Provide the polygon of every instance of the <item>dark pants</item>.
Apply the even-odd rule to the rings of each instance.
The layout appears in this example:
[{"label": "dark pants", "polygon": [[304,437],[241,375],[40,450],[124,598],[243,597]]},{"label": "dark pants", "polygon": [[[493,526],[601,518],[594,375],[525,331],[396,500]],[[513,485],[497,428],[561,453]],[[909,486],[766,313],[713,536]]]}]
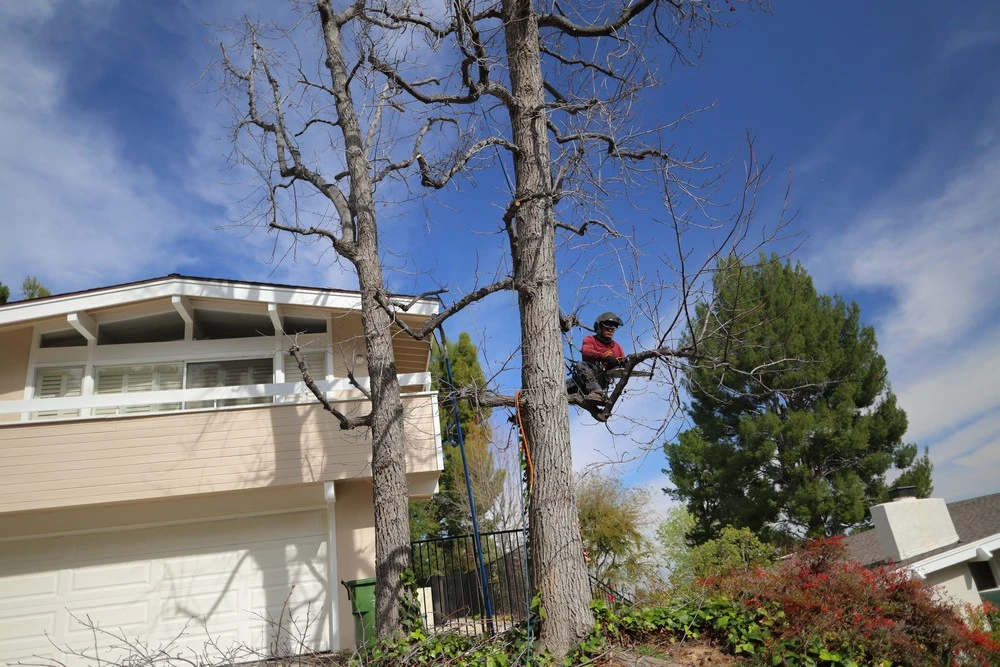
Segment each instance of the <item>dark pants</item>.
[{"label": "dark pants", "polygon": [[578,390],[582,393],[600,392],[607,388],[609,383],[603,364],[583,361],[579,361],[574,363],[572,370],[572,380]]}]

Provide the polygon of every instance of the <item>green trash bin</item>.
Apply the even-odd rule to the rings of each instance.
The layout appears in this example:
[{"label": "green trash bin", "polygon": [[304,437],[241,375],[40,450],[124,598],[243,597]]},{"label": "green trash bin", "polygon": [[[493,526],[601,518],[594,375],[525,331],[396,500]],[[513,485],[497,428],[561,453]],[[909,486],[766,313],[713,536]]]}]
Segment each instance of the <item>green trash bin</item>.
[{"label": "green trash bin", "polygon": [[347,590],[352,607],[352,614],[354,619],[355,637],[356,645],[359,650],[363,649],[367,651],[373,648],[376,642],[375,611],[375,578],[341,581]]}]

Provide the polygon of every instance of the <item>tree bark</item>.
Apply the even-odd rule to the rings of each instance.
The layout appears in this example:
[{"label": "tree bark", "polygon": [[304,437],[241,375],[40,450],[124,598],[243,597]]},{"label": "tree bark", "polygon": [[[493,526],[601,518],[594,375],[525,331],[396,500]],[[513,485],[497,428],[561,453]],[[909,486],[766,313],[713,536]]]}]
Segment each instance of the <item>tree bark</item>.
[{"label": "tree bark", "polygon": [[390,317],[377,300],[384,290],[378,244],[372,176],[360,125],[349,88],[349,74],[344,57],[341,30],[328,0],[319,0],[318,4],[327,55],[327,67],[330,73],[339,120],[344,139],[347,171],[350,177],[350,198],[355,220],[343,228],[356,230],[355,251],[352,261],[357,271],[361,301],[362,326],[366,344],[371,393],[372,470],[375,534],[376,603],[375,616],[377,636],[384,638],[394,636],[400,628],[400,611],[401,575],[409,563],[409,526],[402,402],[392,346]]},{"label": "tree bark", "polygon": [[534,457],[536,476],[529,513],[534,590],[540,592],[547,617],[541,627],[540,646],[560,657],[583,640],[594,623],[589,609],[590,591],[579,529],[573,482],[567,397],[565,392],[563,350],[560,327],[555,250],[555,227],[553,189],[540,60],[538,23],[532,0],[503,0],[503,13],[510,72],[512,100],[508,105],[511,121],[514,156],[516,216],[508,228],[513,261],[515,288],[518,292],[522,343],[522,415],[525,434]]}]

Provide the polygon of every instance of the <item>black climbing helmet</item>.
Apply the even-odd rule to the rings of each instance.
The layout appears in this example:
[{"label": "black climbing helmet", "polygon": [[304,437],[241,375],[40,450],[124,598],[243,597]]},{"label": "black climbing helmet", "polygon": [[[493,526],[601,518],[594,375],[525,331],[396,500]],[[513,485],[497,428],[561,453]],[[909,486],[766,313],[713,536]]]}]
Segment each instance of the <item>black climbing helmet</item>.
[{"label": "black climbing helmet", "polygon": [[612,325],[616,328],[621,327],[623,324],[622,320],[613,312],[608,311],[601,314],[595,321],[593,329],[596,333],[600,333],[600,328],[602,324],[610,323]]}]

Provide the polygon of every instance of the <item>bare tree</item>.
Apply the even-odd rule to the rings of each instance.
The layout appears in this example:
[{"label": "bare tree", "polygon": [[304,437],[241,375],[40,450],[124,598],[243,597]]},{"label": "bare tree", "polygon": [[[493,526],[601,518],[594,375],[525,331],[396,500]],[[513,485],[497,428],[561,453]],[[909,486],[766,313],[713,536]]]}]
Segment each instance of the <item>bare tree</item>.
[{"label": "bare tree", "polygon": [[[559,295],[559,233],[571,239],[595,233],[604,241],[622,240],[611,252],[640,253],[640,249],[618,230],[603,200],[653,185],[662,191],[666,228],[676,239],[677,253],[671,281],[648,281],[643,274],[622,281],[633,290],[631,301],[653,325],[645,347],[625,361],[621,380],[604,406],[587,406],[598,421],[608,421],[638,364],[658,359],[670,382],[680,364],[693,362],[724,363],[721,359],[703,359],[697,343],[705,333],[693,329],[690,306],[718,254],[734,252],[746,238],[763,171],[750,150],[742,193],[718,199],[721,168],[700,157],[684,157],[663,143],[672,123],[645,123],[632,109],[642,92],[656,83],[656,56],[665,53],[682,62],[698,57],[706,32],[718,23],[719,3],[684,0],[642,0],[632,3],[560,3],[555,0],[451,0],[439,21],[411,2],[366,3],[366,20],[385,31],[423,35],[429,45],[452,54],[453,70],[432,78],[417,75],[415,68],[388,62],[374,48],[368,62],[412,101],[411,110],[458,126],[460,139],[438,154],[416,156],[423,185],[443,189],[489,146],[506,154],[496,160],[511,167],[510,193],[501,217],[520,314],[521,352],[519,404],[524,434],[532,449],[536,476],[530,509],[534,590],[541,593],[547,616],[541,631],[541,646],[560,656],[584,638],[593,623],[587,606],[590,592],[576,520],[562,334],[579,321],[575,313],[561,314]],[[682,240],[696,219],[722,236],[700,264],[692,266]],[[664,317],[664,293],[675,293],[680,306],[673,317]],[[477,391],[480,403],[511,405],[511,396],[488,397]]]},{"label": "bare tree", "polygon": [[[454,312],[500,290],[515,290],[520,314],[520,388],[515,397],[469,388],[481,406],[519,406],[523,434],[532,451],[535,475],[530,511],[534,590],[541,593],[547,615],[539,644],[560,657],[592,628],[589,585],[577,521],[562,336],[579,324],[579,303],[564,315],[559,298],[560,269],[587,272],[588,262],[617,261],[622,297],[649,326],[606,404],[587,407],[599,422],[610,419],[638,365],[650,362],[672,388],[677,370],[685,363],[725,364],[725,358],[705,358],[698,345],[707,332],[694,330],[691,304],[704,297],[705,275],[719,255],[752,252],[768,234],[745,247],[764,170],[749,144],[742,188],[731,194],[723,186],[724,167],[666,145],[666,132],[690,114],[651,126],[633,110],[642,93],[657,82],[657,57],[665,54],[682,63],[698,57],[707,30],[718,24],[718,12],[733,5],[689,0],[666,0],[562,5],[554,0],[451,0],[442,7],[408,0],[359,0],[336,12],[330,0],[316,0],[321,56],[300,54],[298,45],[316,43],[310,34],[273,33],[247,22],[240,32],[241,65],[223,56],[230,83],[243,94],[236,131],[240,155],[264,178],[263,218],[271,229],[324,240],[357,270],[371,384],[372,413],[361,418],[337,417],[345,428],[368,424],[373,430],[378,590],[376,617],[381,637],[399,627],[393,585],[404,565],[406,513],[400,401],[391,350],[392,324],[421,339]],[[408,308],[386,292],[378,249],[377,196],[416,172],[423,188],[441,191],[472,168],[509,165],[510,188],[496,218],[509,254],[509,272],[501,268],[488,285],[473,288],[423,328],[413,328],[401,317]],[[648,223],[673,237],[677,252],[663,264],[664,275],[649,274],[638,235],[618,228],[608,200],[651,189],[661,192],[664,214]],[[684,238],[690,231],[709,231],[714,239],[698,263]],[[414,45],[444,54],[443,63],[430,68],[406,55]],[[309,20],[292,30],[308,30]]]},{"label": "bare tree", "polygon": [[[337,12],[329,0],[316,1],[323,54],[318,67],[312,67],[296,52],[296,29],[277,30],[246,20],[234,30],[235,40],[221,46],[224,81],[236,114],[234,137],[237,160],[253,167],[265,183],[255,221],[297,237],[322,239],[356,271],[361,299],[361,315],[371,389],[355,385],[370,398],[371,412],[356,417],[343,414],[311,384],[312,391],[344,429],[369,426],[371,433],[376,545],[376,624],[379,637],[392,636],[400,627],[400,576],[409,563],[408,495],[405,466],[403,408],[392,345],[393,323],[379,249],[379,230],[376,218],[376,189],[415,160],[423,136],[435,120],[409,138],[413,153],[400,159],[391,153],[395,143],[382,141],[380,134],[384,114],[392,112],[391,94],[376,93],[358,76],[370,50],[360,4],[351,4]],[[510,280],[501,280],[470,293],[427,323],[420,333],[421,338],[463,306],[509,286]],[[309,385],[308,373],[296,347],[291,348]]]}]

